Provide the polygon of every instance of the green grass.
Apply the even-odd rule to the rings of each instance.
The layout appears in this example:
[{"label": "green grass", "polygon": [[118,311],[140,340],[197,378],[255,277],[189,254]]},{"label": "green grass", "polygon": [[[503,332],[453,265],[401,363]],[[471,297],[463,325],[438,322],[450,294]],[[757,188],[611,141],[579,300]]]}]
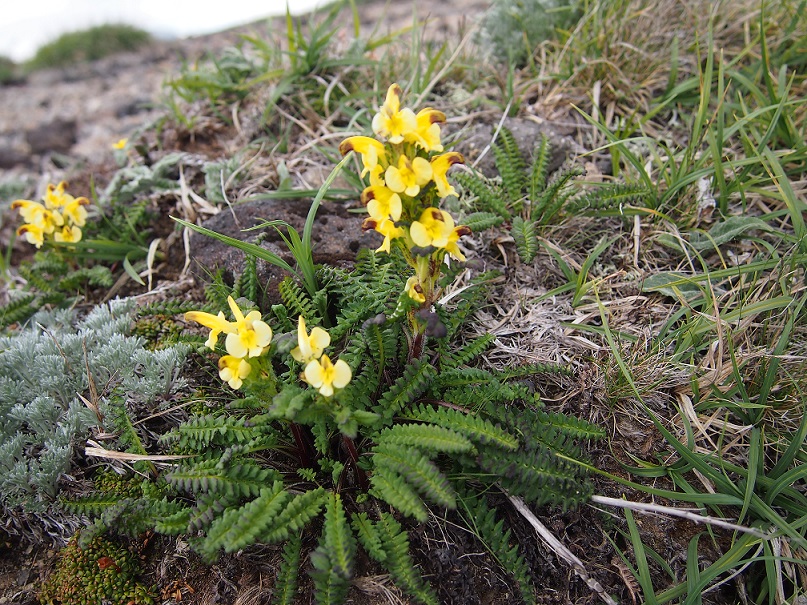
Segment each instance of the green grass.
[{"label": "green grass", "polygon": [[67,67],[71,65],[97,60],[117,53],[134,51],[151,42],[151,36],[147,32],[129,25],[114,25],[110,24],[93,27],[85,30],[66,33],[39,48],[33,58],[25,64],[25,68],[30,71],[42,69]]}]

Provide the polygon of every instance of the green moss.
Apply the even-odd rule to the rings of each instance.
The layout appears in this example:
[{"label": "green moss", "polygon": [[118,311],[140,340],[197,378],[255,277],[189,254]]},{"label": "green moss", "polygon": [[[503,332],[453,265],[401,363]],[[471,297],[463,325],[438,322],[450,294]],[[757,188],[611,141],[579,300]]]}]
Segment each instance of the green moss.
[{"label": "green moss", "polygon": [[119,52],[134,51],[150,42],[152,37],[147,32],[127,25],[101,25],[84,30],[63,34],[55,40],[41,47],[36,54],[25,66],[30,70],[64,67],[78,63],[97,60]]},{"label": "green moss", "polygon": [[130,603],[134,605],[149,605],[155,602],[154,591],[138,582],[135,577],[138,572],[137,559],[131,552],[119,545],[101,537],[95,538],[82,550],[75,535],[60,553],[59,561],[54,571],[43,585],[39,595],[40,602],[44,605],[95,605],[102,602],[121,603]]}]

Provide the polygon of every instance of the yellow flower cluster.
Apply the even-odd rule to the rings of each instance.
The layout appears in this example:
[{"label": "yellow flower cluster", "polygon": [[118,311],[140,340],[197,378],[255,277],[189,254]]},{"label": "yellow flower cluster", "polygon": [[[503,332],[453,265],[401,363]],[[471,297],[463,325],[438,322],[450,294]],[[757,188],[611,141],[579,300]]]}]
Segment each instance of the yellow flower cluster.
[{"label": "yellow flower cluster", "polygon": [[458,152],[443,152],[440,127],[446,118],[444,113],[432,108],[424,108],[416,114],[410,109],[401,107],[401,87],[392,83],[387,92],[385,102],[372,120],[372,129],[380,140],[364,136],[349,137],[340,144],[341,154],[354,151],[361,156],[363,166],[362,177],[369,175],[369,186],[361,193],[361,201],[366,206],[369,217],[364,221],[363,229],[379,232],[385,238],[377,251],[390,252],[393,244],[400,246],[416,273],[408,282],[406,288],[411,298],[422,304],[431,304],[437,277],[435,267],[439,267],[445,253],[460,261],[466,260],[458,246],[459,237],[470,233],[468,226],[457,226],[449,213],[437,208],[439,200],[457,193],[447,180],[447,172],[452,165],[465,162]]},{"label": "yellow flower cluster", "polygon": [[194,321],[210,329],[210,335],[205,344],[211,349],[215,349],[220,333],[226,333],[225,346],[228,354],[221,357],[219,361],[219,374],[221,379],[229,384],[232,389],[239,389],[253,368],[246,359],[260,356],[271,342],[273,333],[270,326],[262,321],[260,312],[256,310],[251,311],[245,316],[232,297],[228,297],[228,304],[235,319],[234,323],[227,320],[222,312],[216,315],[200,311],[188,311],[184,316],[187,321]]},{"label": "yellow flower cluster", "polygon": [[352,378],[352,372],[348,364],[340,359],[333,363],[323,351],[330,343],[330,336],[323,328],[315,327],[308,334],[303,316],[299,316],[298,325],[298,347],[291,350],[291,355],[297,361],[306,365],[301,375],[302,379],[321,393],[324,397],[332,397],[335,388],[344,388]]},{"label": "yellow flower cluster", "polygon": [[90,203],[86,197],[75,198],[65,191],[67,183],[61,182],[57,185],[49,184],[43,199],[43,203],[23,199],[15,200],[11,205],[11,209],[18,209],[25,223],[17,229],[17,234],[24,237],[30,243],[40,248],[47,238],[57,242],[75,243],[81,240],[82,234],[81,228],[86,224],[87,212],[84,207]]}]

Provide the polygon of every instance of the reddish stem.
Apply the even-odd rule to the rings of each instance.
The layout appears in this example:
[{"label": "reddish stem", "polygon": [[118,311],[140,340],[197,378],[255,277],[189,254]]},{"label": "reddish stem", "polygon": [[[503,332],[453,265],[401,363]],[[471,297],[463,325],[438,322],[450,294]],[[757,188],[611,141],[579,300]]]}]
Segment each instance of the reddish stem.
[{"label": "reddish stem", "polygon": [[300,463],[303,468],[312,468],[312,460],[309,451],[308,441],[302,427],[298,423],[291,422],[290,425],[297,447]]},{"label": "reddish stem", "polygon": [[350,460],[355,470],[357,479],[361,490],[365,492],[369,491],[369,483],[365,472],[359,467],[358,462],[359,456],[354,443],[353,439],[345,435],[342,435],[342,440],[350,458]]}]

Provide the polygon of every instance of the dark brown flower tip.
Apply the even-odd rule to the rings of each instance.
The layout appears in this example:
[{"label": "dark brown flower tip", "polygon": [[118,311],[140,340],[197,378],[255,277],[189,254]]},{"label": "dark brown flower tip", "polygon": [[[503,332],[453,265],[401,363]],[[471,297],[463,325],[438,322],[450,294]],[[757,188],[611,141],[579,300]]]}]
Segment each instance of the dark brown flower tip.
[{"label": "dark brown flower tip", "polygon": [[378,225],[378,221],[372,218],[368,218],[363,221],[362,228],[364,231],[371,230],[375,230]]},{"label": "dark brown flower tip", "polygon": [[350,138],[348,138],[340,143],[339,147],[339,151],[341,155],[345,156],[348,152],[353,150],[354,148],[353,144]]},{"label": "dark brown flower tip", "polygon": [[80,198],[75,198],[75,202],[79,204],[80,205],[88,205],[90,204],[89,200],[85,197],[78,197]]},{"label": "dark brown flower tip", "polygon": [[369,201],[375,199],[375,195],[373,187],[368,187],[363,190],[361,194],[360,199],[363,205],[367,205]]},{"label": "dark brown flower tip", "polygon": [[433,220],[438,220],[442,222],[444,222],[444,218],[441,211],[440,210],[436,208],[432,208],[431,211],[431,215]]},{"label": "dark brown flower tip", "polygon": [[472,231],[470,227],[466,225],[462,225],[455,228],[455,232],[460,236],[469,235],[473,232]]},{"label": "dark brown flower tip", "polygon": [[446,154],[449,165],[460,164],[464,164],[465,162],[464,158],[461,153],[457,152],[449,152]]}]

